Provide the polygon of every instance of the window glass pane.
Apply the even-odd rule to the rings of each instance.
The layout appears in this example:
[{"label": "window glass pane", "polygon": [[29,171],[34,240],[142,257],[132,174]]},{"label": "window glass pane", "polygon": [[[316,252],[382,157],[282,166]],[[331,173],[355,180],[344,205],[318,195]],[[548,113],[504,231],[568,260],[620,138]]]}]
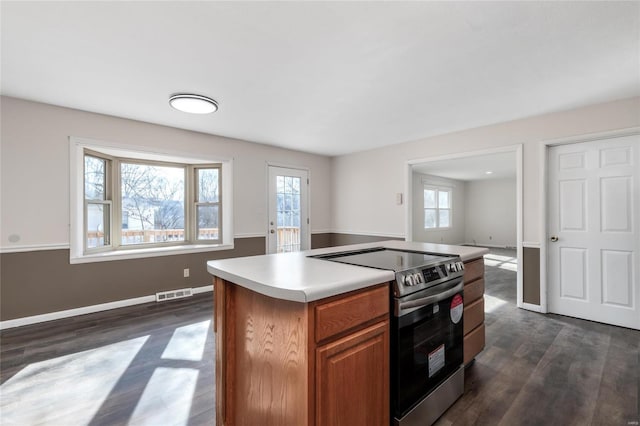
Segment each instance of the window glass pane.
[{"label": "window glass pane", "polygon": [[299,194],[300,192],[300,190],[301,178],[292,178],[293,180],[292,185],[292,192],[295,194]]},{"label": "window glass pane", "polygon": [[110,213],[110,209],[108,204],[96,203],[88,203],[87,208],[87,215],[86,219],[87,223],[86,246],[87,249],[93,248],[97,248],[110,245],[109,239]]},{"label": "window glass pane", "polygon": [[90,200],[105,200],[106,166],[106,160],[91,156],[85,154],[84,161],[84,185],[85,199]]},{"label": "window glass pane", "polygon": [[434,209],[425,209],[424,212],[425,212],[424,225],[425,228],[435,228],[436,226],[436,210]]},{"label": "window glass pane", "polygon": [[285,188],[284,180],[284,176],[277,176],[277,193],[284,193],[284,186]]},{"label": "window glass pane", "polygon": [[424,191],[424,207],[427,208],[436,208],[436,190],[426,189]]},{"label": "window glass pane", "polygon": [[439,210],[439,227],[450,227],[450,210],[446,209],[441,209],[443,210]]},{"label": "window glass pane", "polygon": [[178,167],[125,163],[121,163],[121,196],[122,214],[128,217],[127,229],[121,229],[121,239],[122,245],[184,241],[185,235],[184,167]]},{"label": "window glass pane", "polygon": [[196,169],[198,174],[198,202],[219,202],[219,190],[218,186],[219,180],[218,175],[220,169]]},{"label": "window glass pane", "polygon": [[441,208],[450,208],[450,191],[443,190],[439,190],[441,191],[438,191],[438,207]]},{"label": "window glass pane", "polygon": [[285,188],[284,192],[287,193],[292,193],[293,191],[293,182],[294,178],[292,177],[286,176],[285,179]]},{"label": "window glass pane", "polygon": [[219,229],[218,225],[219,221],[219,206],[203,205],[199,205],[196,212],[197,218],[197,239],[202,240],[215,240],[219,239]]}]

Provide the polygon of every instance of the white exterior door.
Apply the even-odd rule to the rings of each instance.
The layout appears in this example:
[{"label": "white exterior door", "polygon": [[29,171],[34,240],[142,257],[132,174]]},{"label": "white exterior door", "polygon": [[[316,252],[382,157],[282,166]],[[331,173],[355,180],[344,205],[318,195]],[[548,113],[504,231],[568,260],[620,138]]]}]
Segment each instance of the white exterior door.
[{"label": "white exterior door", "polygon": [[603,140],[551,147],[549,151],[548,222],[548,307],[551,312],[640,330],[640,231],[640,134]]},{"label": "white exterior door", "polygon": [[306,250],[310,248],[308,204],[308,189],[309,185],[308,174],[306,170],[268,166],[268,192],[269,196],[268,233],[267,241],[268,253],[276,253]]}]

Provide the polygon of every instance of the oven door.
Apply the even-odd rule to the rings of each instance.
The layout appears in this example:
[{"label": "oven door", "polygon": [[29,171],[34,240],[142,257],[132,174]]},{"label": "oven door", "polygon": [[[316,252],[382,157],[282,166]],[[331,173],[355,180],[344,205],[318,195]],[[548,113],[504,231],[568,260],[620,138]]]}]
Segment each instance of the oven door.
[{"label": "oven door", "polygon": [[463,307],[462,299],[463,285],[462,279],[456,279],[395,300],[394,313],[392,321],[391,385],[392,401],[392,414],[398,419],[404,417],[411,409],[463,364],[463,323],[462,319]]}]

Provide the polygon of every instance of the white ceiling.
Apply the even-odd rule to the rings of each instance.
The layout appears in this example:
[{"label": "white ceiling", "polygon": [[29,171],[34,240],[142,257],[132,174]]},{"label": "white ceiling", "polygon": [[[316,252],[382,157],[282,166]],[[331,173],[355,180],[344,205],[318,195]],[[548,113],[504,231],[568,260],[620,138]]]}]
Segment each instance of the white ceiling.
[{"label": "white ceiling", "polygon": [[516,179],[516,157],[515,152],[505,152],[503,153],[498,153],[451,159],[428,162],[413,166],[413,172],[437,176],[464,181],[491,180],[496,179]]},{"label": "white ceiling", "polygon": [[[337,155],[513,119],[640,95],[640,2],[107,2],[1,2],[1,93],[5,95],[322,154]],[[188,115],[169,108],[168,96],[177,92],[191,92],[211,96],[220,102],[220,111],[211,115]]]}]

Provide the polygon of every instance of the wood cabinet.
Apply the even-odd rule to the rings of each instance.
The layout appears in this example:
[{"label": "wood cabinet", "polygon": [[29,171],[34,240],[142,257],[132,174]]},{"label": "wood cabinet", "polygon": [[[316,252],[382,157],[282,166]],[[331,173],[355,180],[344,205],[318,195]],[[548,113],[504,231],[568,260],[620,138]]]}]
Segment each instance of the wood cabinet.
[{"label": "wood cabinet", "polygon": [[389,425],[389,283],[309,303],[300,303],[271,298],[218,278],[214,280],[216,351],[216,425]]},{"label": "wood cabinet", "polygon": [[466,366],[474,359],[476,355],[482,351],[485,345],[484,308],[484,258],[480,258],[465,262],[464,279],[464,311],[463,318],[464,340],[464,352],[463,361]]},{"label": "wood cabinet", "polygon": [[319,347],[316,351],[316,425],[350,426],[355,425],[365,426],[378,424],[389,425],[389,368],[381,370],[381,366],[389,365],[388,321],[383,321],[338,340]]}]

